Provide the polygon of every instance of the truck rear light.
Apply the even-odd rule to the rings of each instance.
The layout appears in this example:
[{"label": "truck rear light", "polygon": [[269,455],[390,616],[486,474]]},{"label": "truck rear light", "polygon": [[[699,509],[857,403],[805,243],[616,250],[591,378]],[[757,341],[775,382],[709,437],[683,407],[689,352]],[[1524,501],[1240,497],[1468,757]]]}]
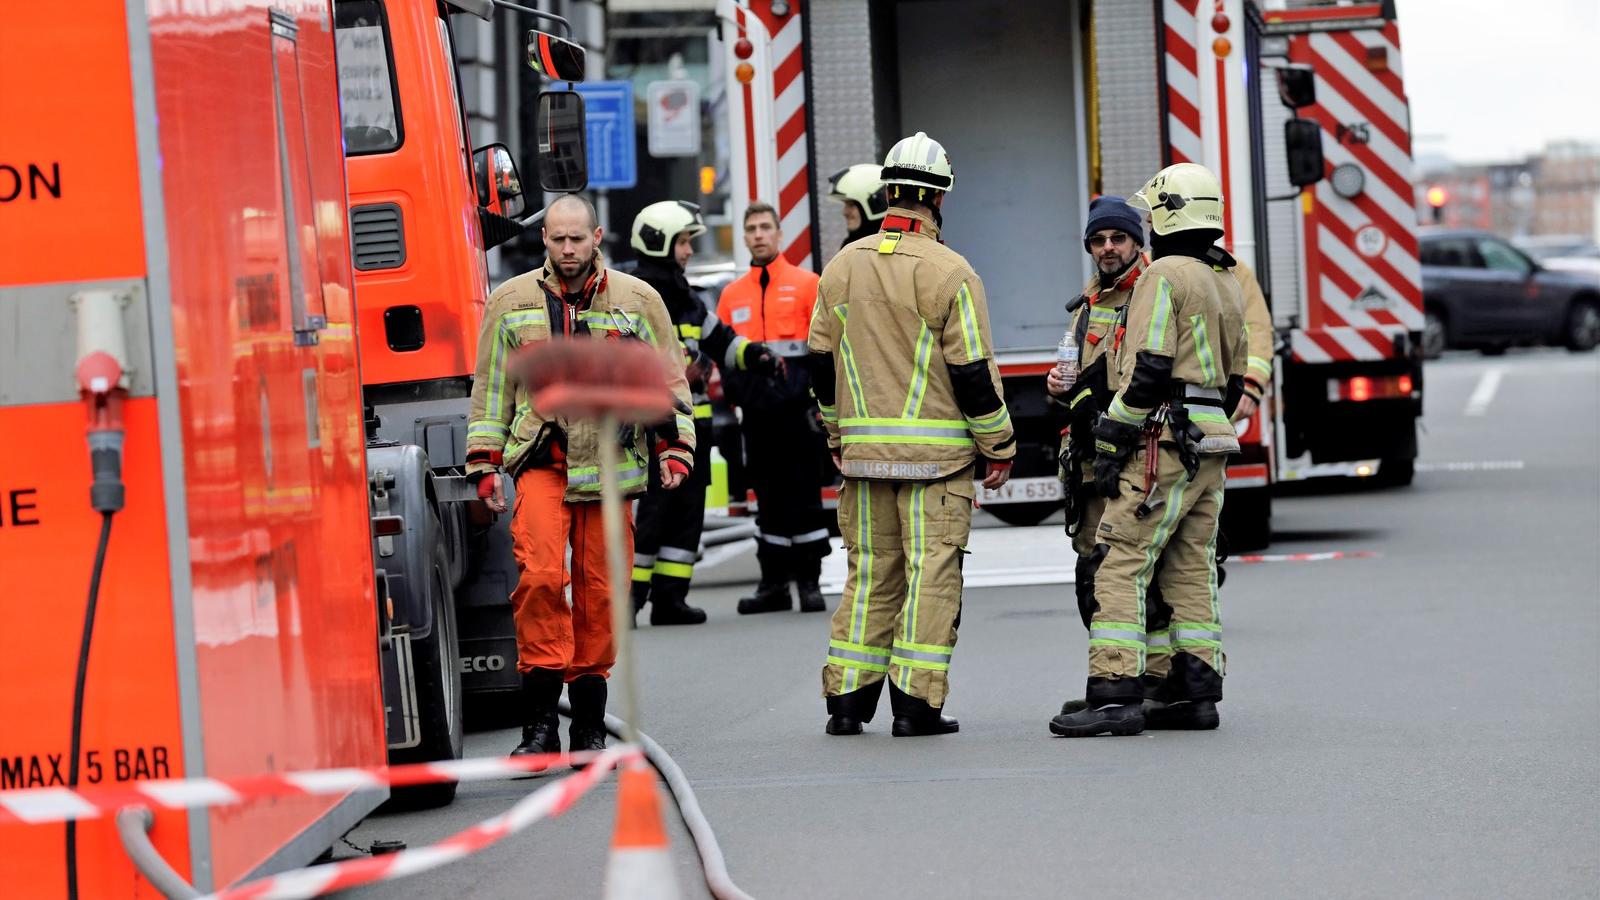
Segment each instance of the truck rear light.
[{"label": "truck rear light", "polygon": [[400,535],[404,529],[404,519],[399,516],[374,516],[372,520],[372,534],[376,537],[393,536]]},{"label": "truck rear light", "polygon": [[1354,376],[1342,379],[1332,378],[1328,380],[1328,402],[1366,402],[1372,400],[1397,399],[1410,399],[1414,393],[1414,381],[1409,374],[1388,376]]}]

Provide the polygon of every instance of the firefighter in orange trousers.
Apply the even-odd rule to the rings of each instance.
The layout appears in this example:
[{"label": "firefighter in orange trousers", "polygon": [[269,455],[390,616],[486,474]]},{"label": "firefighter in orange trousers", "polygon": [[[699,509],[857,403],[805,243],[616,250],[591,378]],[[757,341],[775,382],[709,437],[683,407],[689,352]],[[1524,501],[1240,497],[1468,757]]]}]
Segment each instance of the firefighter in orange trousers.
[{"label": "firefighter in orange trousers", "polygon": [[809,338],[815,391],[843,481],[838,521],[849,555],[844,599],[834,616],[822,679],[830,735],[858,735],[873,717],[885,682],[889,685],[894,737],[957,732],[957,720],[943,715],[962,599],[961,561],[968,538],[975,495],[974,463],[985,459],[984,487],[998,488],[1007,481],[1016,449],[1010,415],[1002,397],[982,283],[965,260],[938,240],[941,206],[955,179],[942,145],[919,131],[891,148],[881,173],[892,203],[879,234],[847,245],[828,265],[822,277]]},{"label": "firefighter in orange trousers", "polygon": [[[543,269],[511,278],[491,295],[481,331],[468,432],[468,476],[494,511],[506,511],[505,476],[516,480],[511,529],[520,578],[510,598],[516,626],[523,711],[522,739],[512,755],[560,752],[557,708],[563,684],[567,684],[573,717],[569,737],[573,752],[605,748],[606,679],[616,658],[600,497],[599,449],[602,441],[618,441],[623,459],[619,477],[624,495],[638,494],[646,489],[651,448],[659,455],[662,487],[674,490],[688,478],[694,464],[695,436],[681,346],[661,297],[642,280],[608,269],[598,249],[602,234],[592,204],[577,195],[565,195],[550,206],[542,231],[548,257]],[[667,422],[649,427],[625,426],[620,433],[602,433],[597,423],[546,415],[535,408],[526,388],[508,377],[507,360],[519,349],[541,341],[560,340],[643,340],[660,350],[678,410]],[[571,545],[571,606],[565,596],[565,557]],[[626,554],[632,555],[632,528],[628,528]]]},{"label": "firefighter in orange trousers", "polygon": [[757,554],[761,578],[755,594],[741,599],[736,610],[743,615],[792,609],[791,583],[797,587],[801,612],[819,612],[827,608],[819,585],[822,559],[831,552],[827,515],[820,502],[824,473],[829,466],[826,443],[810,391],[810,376],[805,365],[808,328],[817,293],[818,276],[790,263],[782,254],[783,236],[774,207],[755,201],[744,212],[744,238],[752,259],[752,269],[727,287],[718,301],[718,317],[744,338],[761,343],[787,363],[776,379],[725,368],[722,379],[727,397],[740,408],[747,474],[757,495]]}]

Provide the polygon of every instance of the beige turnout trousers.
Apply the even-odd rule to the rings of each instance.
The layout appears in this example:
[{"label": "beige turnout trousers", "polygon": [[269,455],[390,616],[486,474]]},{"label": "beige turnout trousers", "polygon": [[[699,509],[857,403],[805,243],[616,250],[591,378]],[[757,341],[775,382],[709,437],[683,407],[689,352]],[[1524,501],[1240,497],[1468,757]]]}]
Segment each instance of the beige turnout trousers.
[{"label": "beige turnout trousers", "polygon": [[[1160,445],[1157,487],[1150,511],[1141,519],[1135,514],[1145,495],[1146,451],[1141,448],[1128,460],[1120,479],[1121,497],[1108,499],[1095,536],[1108,550],[1093,579],[1097,608],[1090,624],[1088,698],[1091,703],[1139,702],[1144,696],[1138,677],[1146,673],[1165,677],[1162,700],[1219,700],[1225,665],[1217,587],[1215,550],[1224,489],[1226,455],[1202,455],[1195,477],[1190,479],[1171,444]],[[1158,635],[1146,633],[1147,595],[1155,578],[1166,603],[1172,608],[1169,663],[1164,646],[1151,654],[1149,644]]]},{"label": "beige turnout trousers", "polygon": [[825,697],[849,693],[888,677],[901,691],[941,708],[948,693],[948,670],[957,635],[962,593],[962,555],[969,536],[975,490],[971,466],[942,481],[895,481],[846,478],[840,493],[839,522],[848,557],[848,573],[842,601],[833,618],[828,653],[822,676]]}]

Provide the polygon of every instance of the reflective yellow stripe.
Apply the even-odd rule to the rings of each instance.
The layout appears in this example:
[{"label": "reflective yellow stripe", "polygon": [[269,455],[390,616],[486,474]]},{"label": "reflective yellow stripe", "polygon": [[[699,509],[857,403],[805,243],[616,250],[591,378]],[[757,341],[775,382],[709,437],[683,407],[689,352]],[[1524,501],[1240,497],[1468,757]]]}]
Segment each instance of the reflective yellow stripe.
[{"label": "reflective yellow stripe", "polygon": [[708,403],[706,404],[698,404],[694,406],[694,417],[697,419],[709,419],[713,417],[713,405]]},{"label": "reflective yellow stripe", "polygon": [[685,579],[692,578],[694,566],[690,564],[661,561],[656,561],[653,570],[654,574]]},{"label": "reflective yellow stripe", "polygon": [[928,379],[928,366],[933,342],[931,333],[924,320],[920,325],[915,357],[915,366],[905,403],[902,410],[902,417],[915,417],[920,411]]},{"label": "reflective yellow stripe", "polygon": [[1218,387],[1216,365],[1209,339],[1208,328],[1203,315],[1193,315],[1190,319],[1197,359],[1202,371],[1205,387]]},{"label": "reflective yellow stripe", "polygon": [[963,362],[972,362],[983,358],[981,338],[970,291],[967,284],[963,282],[957,294],[957,311],[963,336],[964,347],[967,357]]},{"label": "reflective yellow stripe", "polygon": [[1165,277],[1157,275],[1156,307],[1152,314],[1149,330],[1146,349],[1160,350],[1164,343],[1167,329],[1172,312],[1171,293],[1171,284]]}]

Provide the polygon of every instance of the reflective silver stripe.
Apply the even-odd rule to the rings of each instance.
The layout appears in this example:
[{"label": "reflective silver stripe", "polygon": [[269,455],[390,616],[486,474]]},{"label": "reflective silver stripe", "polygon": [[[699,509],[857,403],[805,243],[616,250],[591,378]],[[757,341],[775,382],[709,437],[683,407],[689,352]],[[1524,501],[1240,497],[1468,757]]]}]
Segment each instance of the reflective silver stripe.
[{"label": "reflective silver stripe", "polygon": [[772,535],[757,531],[756,536],[757,540],[775,546],[793,546],[793,540],[787,537]]},{"label": "reflective silver stripe", "polygon": [[664,561],[684,563],[696,563],[697,555],[696,551],[664,546],[659,551],[658,558]]},{"label": "reflective silver stripe", "polygon": [[893,652],[894,656],[910,660],[938,663],[950,663],[952,656],[951,652],[936,653],[906,649],[897,642],[894,647]]},{"label": "reflective silver stripe", "polygon": [[748,345],[749,340],[741,336],[730,342],[726,351],[723,362],[724,368],[731,369],[740,368],[739,363],[740,355],[744,347]]},{"label": "reflective silver stripe", "polygon": [[1134,631],[1111,629],[1097,629],[1091,629],[1089,636],[1090,640],[1100,639],[1144,642],[1146,637],[1144,633]]},{"label": "reflective silver stripe", "polygon": [[822,541],[826,541],[830,537],[828,530],[825,528],[801,534],[792,536],[791,540],[792,544],[802,544]]},{"label": "reflective silver stripe", "polygon": [[1157,634],[1151,634],[1147,636],[1147,645],[1152,648],[1159,647],[1170,647],[1171,643],[1171,639],[1170,634],[1164,632]]},{"label": "reflective silver stripe", "polygon": [[647,568],[653,565],[656,560],[656,556],[642,553],[635,553],[633,565],[639,568]]},{"label": "reflective silver stripe", "polygon": [[840,427],[841,435],[857,437],[868,436],[905,436],[955,438],[967,438],[969,434],[967,428],[888,425],[849,425]]},{"label": "reflective silver stripe", "polygon": [[1194,399],[1205,399],[1221,401],[1223,397],[1221,390],[1217,388],[1212,388],[1189,384],[1184,384],[1184,394],[1185,398]]},{"label": "reflective silver stripe", "polygon": [[810,352],[806,342],[795,340],[779,340],[777,341],[767,341],[766,346],[777,355],[787,357],[804,357]]},{"label": "reflective silver stripe", "polygon": [[888,654],[875,654],[845,649],[830,644],[828,651],[828,656],[855,662],[886,666],[891,662]]},{"label": "reflective silver stripe", "polygon": [[708,333],[714,329],[720,322],[715,313],[708,311],[706,316],[701,325],[703,333]]},{"label": "reflective silver stripe", "polygon": [[1190,640],[1222,641],[1222,634],[1219,630],[1176,629],[1171,632],[1172,639],[1177,641]]},{"label": "reflective silver stripe", "polygon": [[598,484],[600,480],[600,476],[598,472],[579,473],[569,472],[567,480],[569,485],[590,484]]}]

